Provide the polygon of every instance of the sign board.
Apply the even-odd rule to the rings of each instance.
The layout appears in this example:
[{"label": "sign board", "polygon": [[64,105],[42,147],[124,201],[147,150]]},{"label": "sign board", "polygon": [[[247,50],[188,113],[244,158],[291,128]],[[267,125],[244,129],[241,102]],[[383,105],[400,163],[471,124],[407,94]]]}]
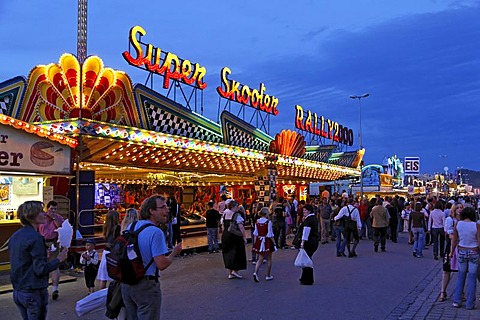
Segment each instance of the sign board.
[{"label": "sign board", "polygon": [[9,126],[0,126],[0,171],[13,171],[24,172],[69,174],[71,171],[71,151],[70,147],[48,139],[36,136]]},{"label": "sign board", "polygon": [[43,189],[43,200],[44,204],[48,204],[47,203],[53,200],[54,196],[54,190],[53,186],[44,186]]},{"label": "sign board", "polygon": [[341,125],[337,122],[327,119],[323,116],[318,117],[316,113],[309,111],[305,112],[301,105],[295,105],[296,112],[295,127],[303,131],[309,132],[327,139],[331,139],[334,142],[338,142],[349,146],[353,145],[354,134],[352,129],[350,129]]},{"label": "sign board", "polygon": [[420,158],[418,157],[405,157],[405,175],[419,175],[420,173]]}]

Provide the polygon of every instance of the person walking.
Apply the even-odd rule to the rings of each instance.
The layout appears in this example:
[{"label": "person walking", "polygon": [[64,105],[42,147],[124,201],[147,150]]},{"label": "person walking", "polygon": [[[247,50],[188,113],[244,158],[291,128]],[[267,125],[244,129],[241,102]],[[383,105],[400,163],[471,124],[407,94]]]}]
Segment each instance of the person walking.
[{"label": "person walking", "polygon": [[454,234],[452,242],[452,251],[449,256],[453,259],[453,252],[458,246],[458,275],[453,300],[453,307],[460,308],[464,289],[466,283],[465,297],[466,299],[465,307],[470,310],[475,308],[476,290],[476,279],[479,257],[480,231],[480,224],[476,224],[476,215],[475,210],[471,207],[465,207],[460,214],[460,219],[454,227]]},{"label": "person walking", "polygon": [[39,232],[39,227],[47,221],[47,218],[43,208],[43,203],[39,201],[26,201],[18,207],[17,214],[23,227],[14,233],[9,241],[10,267],[10,278],[13,288],[13,299],[20,313],[22,319],[46,319],[47,315],[48,299],[48,287],[49,273],[57,269],[62,261],[66,260],[68,252],[67,248],[60,249],[56,258],[48,260],[47,248],[45,245],[44,239]]},{"label": "person walking", "polygon": [[285,208],[283,204],[284,200],[283,197],[280,197],[278,202],[274,202],[272,205],[273,217],[273,226],[275,242],[278,248],[287,249],[288,247],[286,244],[286,213]]},{"label": "person walking", "polygon": [[[460,218],[460,214],[463,209],[462,204],[458,203],[454,203],[450,208],[449,215],[445,221],[445,227],[444,229],[446,236],[445,257],[443,262],[442,283],[440,295],[438,299],[439,302],[442,302],[448,299],[447,288],[451,278],[451,272],[458,272],[458,249],[452,252],[451,249],[451,241],[453,240],[454,228],[455,225]],[[450,258],[451,251],[453,254],[453,258]]]},{"label": "person walking", "polygon": [[[243,224],[244,220],[239,211],[238,203],[234,200],[229,199],[226,202],[227,209],[225,209],[223,217],[222,250],[222,254],[225,267],[229,272],[228,279],[239,279],[244,278],[237,272],[240,270],[245,270],[247,267],[247,260],[245,248],[247,241],[245,230]],[[235,234],[233,230],[229,231],[230,224],[236,224],[237,228],[233,227],[232,229],[239,229],[239,234]]]},{"label": "person walking", "polygon": [[253,278],[255,282],[259,282],[258,273],[262,264],[261,262],[266,258],[267,262],[266,278],[264,279],[268,281],[273,279],[273,276],[271,275],[273,252],[277,251],[276,250],[273,238],[274,237],[272,223],[268,218],[269,213],[269,209],[265,207],[260,210],[259,214],[259,218],[256,220],[254,233],[255,241],[252,250],[254,252],[258,255],[259,263],[255,264],[255,269],[253,274]]},{"label": "person walking", "polygon": [[393,243],[397,243],[398,223],[398,212],[397,207],[394,206],[392,197],[388,196],[387,196],[383,204],[384,206],[388,211],[390,217],[389,224],[389,230],[388,228],[387,233],[389,232],[390,239]]},{"label": "person walking", "polygon": [[342,203],[343,202],[339,199],[338,198],[336,208],[333,212],[333,216],[332,217],[335,234],[336,248],[336,256],[339,257],[346,257],[345,251],[346,243],[346,239],[344,230],[345,226],[345,220],[343,219],[339,219],[335,220],[335,218],[339,213],[341,209]]},{"label": "person walking", "polygon": [[322,203],[320,203],[318,207],[319,211],[320,221],[321,239],[321,243],[324,244],[328,243],[328,239],[330,231],[330,221],[333,210],[329,203],[327,198],[322,198]]},{"label": "person walking", "polygon": [[[356,248],[359,242],[359,230],[361,230],[361,221],[360,214],[358,210],[354,205],[355,201],[352,197],[348,200],[348,204],[342,207],[338,215],[333,219],[336,221],[343,219],[345,220],[345,227],[346,244],[349,258],[357,257]],[[350,243],[353,235],[353,246],[352,250]]]},{"label": "person walking", "polygon": [[415,210],[410,213],[409,224],[409,230],[413,235],[414,242],[413,247],[413,256],[419,258],[423,258],[422,250],[424,249],[425,245],[425,230],[426,230],[424,213],[422,211],[423,208],[421,202],[417,202],[414,208]]},{"label": "person walking", "polygon": [[[180,243],[175,246],[170,254],[167,257],[168,250],[164,234],[162,230],[157,227],[147,227],[140,232],[137,237],[139,249],[144,267],[149,266],[145,271],[145,277],[136,284],[129,284],[121,283],[122,297],[125,305],[126,313],[126,319],[160,319],[162,302],[162,297],[161,288],[159,280],[160,276],[160,272],[166,269],[172,264],[174,257],[178,255],[182,249],[182,244]],[[156,226],[162,224],[166,224],[169,218],[169,211],[165,197],[158,195],[153,195],[143,200],[140,210],[140,219],[135,225],[135,231],[145,225],[150,224]]]},{"label": "person walking", "polygon": [[207,205],[208,209],[206,212],[206,223],[207,231],[208,249],[210,254],[214,253],[219,252],[218,235],[219,222],[221,218],[220,213],[214,209],[214,201],[209,201]]},{"label": "person walking", "polygon": [[433,242],[433,247],[434,259],[438,261],[438,256],[440,252],[440,257],[444,258],[445,236],[444,228],[445,226],[445,214],[443,210],[444,206],[441,201],[437,201],[434,205],[434,210],[432,210],[429,217],[427,230],[431,233],[431,238]]},{"label": "person walking", "polygon": [[[45,223],[39,226],[39,230],[40,234],[44,237],[46,246],[49,248],[52,253],[50,256],[50,259],[55,259],[59,251],[58,238],[58,234],[55,230],[59,228],[63,223],[64,219],[61,215],[57,214],[57,208],[58,204],[54,201],[49,201],[47,204],[47,211],[45,215],[46,217]],[[52,280],[52,300],[57,300],[59,296],[59,288],[60,272],[59,268],[58,268],[50,273],[50,276]]]},{"label": "person walking", "polygon": [[[301,236],[301,240],[300,247],[304,249],[309,257],[311,258],[316,251],[318,247],[319,243],[319,222],[317,218],[314,213],[313,206],[310,204],[305,204],[303,207],[303,214],[304,220],[299,226],[298,232]],[[299,280],[301,285],[314,285],[314,277],[313,268],[309,267],[303,267],[302,270],[302,274]]]},{"label": "person walking", "polygon": [[370,216],[372,219],[373,234],[374,244],[374,251],[378,252],[379,243],[380,244],[382,252],[386,252],[386,239],[387,231],[389,224],[390,220],[390,216],[388,211],[383,205],[383,198],[378,198],[376,204],[372,209]]}]

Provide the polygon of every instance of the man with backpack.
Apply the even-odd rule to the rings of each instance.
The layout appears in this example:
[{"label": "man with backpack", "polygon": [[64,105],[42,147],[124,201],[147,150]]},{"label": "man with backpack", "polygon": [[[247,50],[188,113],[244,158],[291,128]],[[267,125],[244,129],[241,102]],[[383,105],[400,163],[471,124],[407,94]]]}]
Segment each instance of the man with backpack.
[{"label": "man with backpack", "polygon": [[[122,290],[122,296],[125,306],[127,319],[160,319],[162,297],[161,296],[161,289],[159,281],[160,276],[159,271],[163,271],[171,264],[173,260],[182,250],[182,243],[176,245],[170,255],[167,256],[168,251],[163,231],[156,226],[167,223],[169,214],[169,210],[165,197],[158,195],[153,195],[143,201],[140,211],[140,220],[134,224],[134,231],[139,229],[145,225],[149,225],[138,233],[137,237],[138,245],[138,252],[128,252],[130,258],[139,254],[145,268],[145,273],[144,277],[134,284],[127,284],[122,282],[121,286]],[[131,225],[126,228],[130,229]]]}]

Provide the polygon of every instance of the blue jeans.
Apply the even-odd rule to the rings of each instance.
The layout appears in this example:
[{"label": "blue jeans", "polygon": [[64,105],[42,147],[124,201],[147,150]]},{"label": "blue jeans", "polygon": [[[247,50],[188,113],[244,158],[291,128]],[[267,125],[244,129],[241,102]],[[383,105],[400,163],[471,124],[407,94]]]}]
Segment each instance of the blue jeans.
[{"label": "blue jeans", "polygon": [[372,219],[368,218],[364,220],[362,220],[362,226],[361,230],[360,237],[364,237],[365,235],[368,239],[372,239],[373,235],[373,231],[372,227],[371,220]]},{"label": "blue jeans", "polygon": [[207,228],[208,244],[208,248],[209,252],[212,252],[213,250],[217,250],[219,249],[218,240],[218,228]]},{"label": "blue jeans", "polygon": [[161,306],[162,300],[160,282],[144,279],[135,285],[121,284],[122,296],[126,311],[126,319],[132,320],[155,319],[160,319]]},{"label": "blue jeans", "polygon": [[458,275],[454,293],[453,302],[456,303],[461,304],[463,291],[466,281],[466,295],[465,293],[466,301],[466,308],[469,309],[475,307],[476,291],[476,276],[478,265],[479,255],[478,251],[474,250],[458,250]]},{"label": "blue jeans", "polygon": [[411,229],[413,234],[414,240],[414,242],[413,251],[417,253],[417,255],[421,257],[423,256],[422,251],[425,245],[425,231],[423,227],[419,227],[421,228],[413,228]]},{"label": "blue jeans", "polygon": [[337,254],[342,253],[344,253],[346,244],[346,239],[345,235],[344,228],[343,226],[334,226],[335,233],[336,237],[336,248]]},{"label": "blue jeans", "polygon": [[14,290],[13,295],[13,299],[19,310],[23,320],[46,319],[47,314],[48,296],[48,291],[45,287],[45,289],[33,290],[29,292]]}]

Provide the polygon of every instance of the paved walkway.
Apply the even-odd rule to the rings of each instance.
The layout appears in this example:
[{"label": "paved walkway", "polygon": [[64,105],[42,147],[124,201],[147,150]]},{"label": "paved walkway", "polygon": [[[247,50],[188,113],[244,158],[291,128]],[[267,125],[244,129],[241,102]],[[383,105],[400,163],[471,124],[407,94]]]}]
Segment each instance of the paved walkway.
[{"label": "paved walkway", "polygon": [[[351,319],[480,319],[480,310],[453,309],[451,299],[444,302],[437,302],[441,281],[441,263],[432,259],[431,249],[425,250],[426,259],[416,259],[411,256],[411,247],[406,242],[404,235],[400,235],[398,244],[387,243],[387,253],[374,253],[372,242],[363,239],[357,249],[359,257],[351,259],[334,257],[334,244],[321,245],[314,256],[316,284],[311,287],[298,285],[299,269],[292,267],[296,250],[280,250],[274,254],[273,281],[264,281],[264,265],[260,272],[261,283],[255,284],[251,278],[253,265],[249,264],[248,269],[240,272],[245,278],[241,280],[227,280],[221,254],[209,254],[205,253],[206,237],[185,240],[184,247],[188,247],[183,256],[175,260],[172,266],[163,272],[161,277],[163,295],[162,308],[162,319],[181,319],[185,318],[204,319]],[[102,309],[79,318],[74,311],[75,302],[87,294],[82,274],[76,274],[79,280],[61,284],[59,301],[50,301],[48,319],[105,319]],[[0,313],[4,319],[17,319],[18,314],[10,293],[0,295]],[[449,295],[453,290],[456,279],[454,274],[448,289]]]}]

